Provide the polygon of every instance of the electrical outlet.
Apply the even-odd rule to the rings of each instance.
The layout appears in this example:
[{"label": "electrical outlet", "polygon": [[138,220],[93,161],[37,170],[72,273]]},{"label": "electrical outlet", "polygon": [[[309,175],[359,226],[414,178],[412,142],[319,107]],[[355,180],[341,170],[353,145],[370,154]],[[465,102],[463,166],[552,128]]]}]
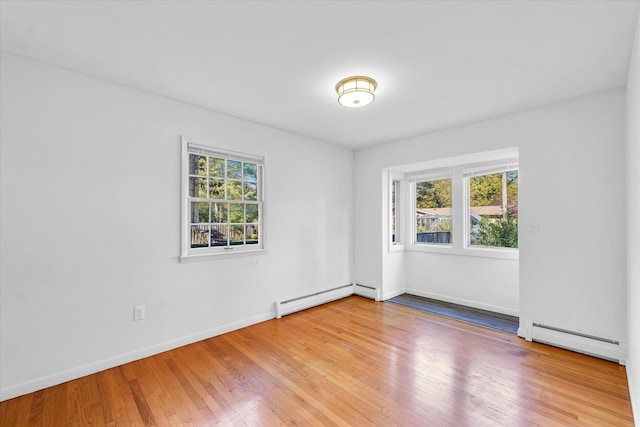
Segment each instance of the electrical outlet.
[{"label": "electrical outlet", "polygon": [[143,305],[139,306],[135,306],[134,309],[134,316],[133,320],[135,321],[144,320],[145,316],[145,306]]}]

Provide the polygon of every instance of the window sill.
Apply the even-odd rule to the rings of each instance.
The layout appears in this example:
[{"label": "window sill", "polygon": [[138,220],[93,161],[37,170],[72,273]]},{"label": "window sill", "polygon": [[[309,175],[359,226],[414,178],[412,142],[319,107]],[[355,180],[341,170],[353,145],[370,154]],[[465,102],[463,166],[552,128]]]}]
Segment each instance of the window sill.
[{"label": "window sill", "polygon": [[391,243],[389,246],[389,252],[397,252],[404,251],[405,249],[405,245],[401,243]]},{"label": "window sill", "polygon": [[503,248],[463,248],[465,249],[454,248],[450,246],[442,246],[410,244],[406,250],[416,252],[437,253],[450,255],[465,256],[491,258],[502,259],[519,260],[519,252],[517,249]]},{"label": "window sill", "polygon": [[188,263],[210,261],[242,257],[255,256],[265,255],[268,251],[265,249],[258,249],[254,250],[245,250],[234,252],[223,252],[200,254],[183,255],[179,257],[179,262],[182,264]]}]

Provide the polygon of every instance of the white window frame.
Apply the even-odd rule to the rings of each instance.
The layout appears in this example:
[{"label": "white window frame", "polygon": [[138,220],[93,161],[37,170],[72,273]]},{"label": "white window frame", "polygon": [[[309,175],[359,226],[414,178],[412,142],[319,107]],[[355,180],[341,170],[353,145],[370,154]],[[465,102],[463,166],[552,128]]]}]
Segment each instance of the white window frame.
[{"label": "white window frame", "polygon": [[503,173],[515,170],[518,170],[518,188],[520,183],[519,163],[516,160],[511,162],[505,162],[482,167],[477,167],[465,168],[463,171],[462,180],[464,191],[464,227],[465,233],[463,247],[468,250],[495,251],[499,251],[503,253],[518,252],[519,248],[496,247],[476,245],[470,245],[470,217],[471,213],[470,198],[470,178],[477,176],[499,173]]},{"label": "white window frame", "polygon": [[[181,141],[182,148],[181,193],[181,255],[179,259],[181,263],[218,259],[238,256],[255,255],[266,252],[264,235],[264,174],[264,168],[265,160],[263,156],[247,154],[214,147],[209,143],[182,136]],[[190,211],[192,202],[211,200],[192,197],[189,194],[189,154],[199,154],[223,158],[227,160],[252,163],[257,165],[257,202],[240,201],[244,204],[256,204],[258,208],[258,244],[250,244],[219,246],[211,246],[203,248],[191,248],[191,218]],[[239,201],[224,199],[223,203],[232,203]]]},{"label": "white window frame", "polygon": [[[411,233],[411,238],[410,243],[412,248],[416,249],[421,247],[428,248],[441,248],[446,250],[454,247],[456,231],[456,226],[453,215],[455,208],[455,200],[456,196],[454,186],[454,178],[451,169],[438,169],[440,170],[424,171],[408,175],[408,181],[410,184],[410,192],[409,201],[410,205],[409,214],[411,217],[410,227]],[[451,179],[452,183],[452,216],[451,220],[452,232],[451,230],[452,239],[450,244],[440,244],[417,242],[416,238],[417,234],[417,227],[415,214],[417,209],[416,202],[416,183],[438,180],[444,179]]]},{"label": "white window frame", "polygon": [[[424,252],[506,259],[519,259],[519,248],[509,248],[478,246],[469,246],[469,186],[467,174],[483,171],[502,171],[506,166],[510,170],[519,169],[518,158],[514,159],[503,159],[478,163],[468,163],[449,167],[411,172],[406,175],[409,184],[407,192],[406,211],[404,215],[405,221],[409,222],[406,233],[411,233],[411,237],[406,239],[406,250],[418,252]],[[450,177],[452,181],[452,238],[451,245],[422,243],[416,242],[416,223],[415,219],[416,205],[416,194],[415,183],[419,182],[446,178]],[[519,173],[518,183],[520,186],[521,178]]]},{"label": "white window frame", "polygon": [[[404,250],[404,241],[405,237],[404,228],[404,198],[405,182],[402,177],[395,176],[390,173],[389,176],[388,186],[387,186],[389,195],[388,202],[388,223],[389,251],[391,252]],[[393,189],[395,185],[395,225],[393,222]],[[394,224],[395,226],[395,242],[393,238],[394,232]]]}]

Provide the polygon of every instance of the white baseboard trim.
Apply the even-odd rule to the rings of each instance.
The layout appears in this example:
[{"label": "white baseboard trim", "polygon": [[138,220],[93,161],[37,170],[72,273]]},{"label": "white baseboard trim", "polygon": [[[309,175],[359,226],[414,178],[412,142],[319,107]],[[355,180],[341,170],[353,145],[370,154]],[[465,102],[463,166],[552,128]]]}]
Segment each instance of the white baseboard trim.
[{"label": "white baseboard trim", "polygon": [[271,312],[228,324],[222,326],[158,344],[87,364],[60,372],[0,389],[0,401],[7,400],[89,375],[137,360],[200,341],[219,335],[269,320],[274,318],[274,313]]},{"label": "white baseboard trim", "polygon": [[517,335],[521,338],[525,338],[526,340],[526,328],[520,327],[519,327],[517,331]]},{"label": "white baseboard trim", "polygon": [[400,289],[400,290],[391,291],[383,294],[382,300],[385,301],[387,300],[403,294],[408,292],[404,289]]},{"label": "white baseboard trim", "polygon": [[444,301],[469,307],[471,307],[498,313],[519,317],[519,311],[517,310],[505,307],[481,303],[471,300],[457,298],[441,294],[414,289],[408,289],[405,290],[406,293],[418,296]]},{"label": "white baseboard trim", "polygon": [[640,399],[640,396],[635,395],[635,390],[634,386],[635,384],[633,381],[635,370],[638,365],[633,364],[629,357],[626,362],[626,366],[627,378],[628,384],[633,417],[636,424],[640,424],[640,402],[636,399]]}]

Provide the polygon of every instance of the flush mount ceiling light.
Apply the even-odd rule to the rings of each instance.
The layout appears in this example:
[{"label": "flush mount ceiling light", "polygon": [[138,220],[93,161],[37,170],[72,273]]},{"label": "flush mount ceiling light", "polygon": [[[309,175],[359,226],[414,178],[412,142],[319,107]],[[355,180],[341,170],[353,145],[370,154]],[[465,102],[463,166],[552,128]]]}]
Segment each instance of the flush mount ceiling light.
[{"label": "flush mount ceiling light", "polygon": [[337,83],[335,89],[338,95],[338,102],[342,105],[348,107],[361,107],[369,104],[374,101],[375,97],[374,92],[377,87],[377,82],[372,78],[364,76],[353,76],[344,79]]}]

